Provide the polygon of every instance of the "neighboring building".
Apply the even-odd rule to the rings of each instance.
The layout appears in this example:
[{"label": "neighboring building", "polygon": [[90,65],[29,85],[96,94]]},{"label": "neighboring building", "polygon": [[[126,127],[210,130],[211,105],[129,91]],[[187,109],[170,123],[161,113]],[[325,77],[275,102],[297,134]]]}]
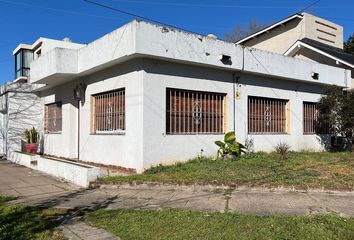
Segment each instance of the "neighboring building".
[{"label": "neighboring building", "polygon": [[[334,84],[344,88],[350,87],[350,82],[346,81],[351,72],[342,69],[259,50],[246,48],[226,42],[140,21],[133,21],[87,45],[76,45],[72,43],[60,44],[48,51],[44,52],[48,42],[42,41],[39,48],[34,48],[35,44],[25,49],[35,52],[41,51],[41,56],[33,60],[27,73],[29,82],[36,85],[35,93],[41,97],[43,144],[42,149],[44,154],[133,169],[139,172],[152,165],[187,160],[201,154],[209,156],[216,154],[215,140],[222,139],[225,132],[234,130],[239,141],[243,142],[247,139],[253,139],[255,150],[273,151],[275,145],[281,141],[289,143],[293,150],[313,149],[322,150],[328,142],[327,135],[321,134],[316,117],[316,104],[327,86]],[[23,50],[20,44],[18,51]]]},{"label": "neighboring building", "polygon": [[24,150],[24,130],[33,127],[42,129],[42,106],[39,93],[35,91],[35,88],[39,87],[28,82],[28,78],[30,77],[30,66],[31,62],[41,56],[41,54],[45,54],[55,48],[59,47],[72,48],[76,49],[81,47],[84,45],[71,43],[66,38],[63,41],[41,38],[32,45],[20,44],[13,52],[15,63],[15,69],[14,80],[6,83],[0,86],[0,154],[11,158],[11,152]]},{"label": "neighboring building", "polygon": [[296,14],[269,26],[257,32],[238,41],[237,44],[241,44],[247,47],[251,47],[284,55],[307,60],[351,70],[351,76],[352,86],[354,83],[354,55],[344,52],[343,47],[343,27],[339,25],[321,18],[305,13],[302,14]]}]

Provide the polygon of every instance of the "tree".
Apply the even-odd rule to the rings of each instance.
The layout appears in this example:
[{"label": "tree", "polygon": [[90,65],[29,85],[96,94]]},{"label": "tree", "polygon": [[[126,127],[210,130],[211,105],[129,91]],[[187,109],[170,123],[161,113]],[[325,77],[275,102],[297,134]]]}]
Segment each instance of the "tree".
[{"label": "tree", "polygon": [[353,33],[344,44],[344,50],[349,53],[354,54],[354,33]]},{"label": "tree", "polygon": [[352,142],[354,130],[354,90],[347,90],[343,91],[340,87],[332,86],[326,91],[325,95],[321,98],[318,106],[319,112],[319,120],[321,124],[329,126],[330,133],[334,136],[341,136],[346,139],[347,149],[348,150],[352,151]]},{"label": "tree", "polygon": [[245,28],[240,27],[242,26],[236,26],[230,31],[226,33],[224,33],[224,40],[230,42],[236,42],[241,39],[246,37],[262,29],[267,26],[267,24],[258,22],[254,20],[250,20],[247,27]]}]

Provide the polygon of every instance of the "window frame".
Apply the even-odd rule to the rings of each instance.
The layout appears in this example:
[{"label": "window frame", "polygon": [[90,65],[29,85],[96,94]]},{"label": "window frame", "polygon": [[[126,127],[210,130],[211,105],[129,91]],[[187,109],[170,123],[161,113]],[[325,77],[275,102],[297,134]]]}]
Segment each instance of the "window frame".
[{"label": "window frame", "polygon": [[[319,114],[319,110],[317,108],[319,103],[318,102],[304,101],[302,102],[303,116],[302,120],[303,126],[303,135],[325,135],[330,133],[329,128],[328,126],[321,126],[321,124],[318,118]],[[313,126],[312,129],[315,131],[311,132],[306,132],[305,129],[305,104],[310,104],[315,106],[315,112],[316,110],[318,115],[314,117],[314,121],[316,121]]]},{"label": "window frame", "polygon": [[[62,102],[60,101],[55,101],[57,102],[48,103],[44,105],[45,110],[44,119],[44,133],[47,134],[60,134],[62,133],[63,125],[63,117]],[[55,105],[53,104],[60,104],[61,122],[60,130],[56,131],[49,131],[48,128],[49,117],[48,115],[49,111],[48,107],[51,105]]]},{"label": "window frame", "polygon": [[[126,117],[126,89],[127,88],[123,87],[118,89],[110,90],[93,94],[90,97],[90,134],[93,135],[125,135],[126,131],[126,122],[127,124]],[[118,129],[110,131],[98,130],[96,128],[96,107],[95,105],[97,100],[96,97],[103,95],[109,94],[117,92],[118,93],[118,97],[123,95],[123,99],[121,103],[122,105],[123,103],[123,110],[117,109],[118,113],[114,113],[117,114],[119,119],[119,117],[121,113],[123,116],[123,129]],[[120,92],[124,93],[120,95],[119,94]],[[119,126],[119,121],[118,119],[118,123],[116,122]]]},{"label": "window frame", "polygon": [[[15,55],[15,63],[14,70],[15,79],[22,77],[29,77],[29,75],[30,67],[28,66],[25,67],[24,64],[25,56],[25,52],[30,52],[32,57],[32,59],[30,59],[29,64],[29,66],[34,59],[34,54],[32,50],[28,49],[20,49]],[[19,69],[18,66],[18,61],[19,63]],[[19,55],[19,59],[17,58]]]},{"label": "window frame", "polygon": [[[275,98],[259,96],[249,95],[247,98],[247,133],[250,135],[288,135],[291,133],[290,130],[290,100],[288,99],[279,98]],[[280,120],[284,122],[279,124],[281,125],[277,125],[277,123],[272,123],[270,124],[275,124],[269,128],[273,128],[273,131],[261,131],[264,130],[264,124],[257,125],[257,121],[262,121],[262,120],[262,119],[256,120],[258,119],[253,119],[253,122],[251,122],[252,118],[257,118],[255,116],[251,116],[250,113],[251,109],[250,102],[251,99],[263,101],[261,104],[264,104],[264,102],[269,101],[274,101],[272,102],[278,101],[277,110],[277,111],[281,110],[284,115],[284,117],[283,117],[278,114],[277,116],[278,120],[276,121],[280,121],[279,118],[285,118]],[[279,129],[279,128],[284,130],[280,131],[274,131],[274,129]],[[272,108],[275,105],[271,105]],[[281,108],[285,108],[282,111]],[[263,121],[265,121],[265,119],[264,118]]]},{"label": "window frame", "polygon": [[[165,134],[169,136],[180,135],[221,135],[225,134],[227,127],[227,98],[227,93],[216,92],[200,90],[183,89],[177,88],[172,88],[168,87],[165,91],[166,96],[165,101]],[[194,124],[190,123],[188,118],[192,117],[193,112],[190,112],[191,106],[186,106],[186,102],[184,101],[183,111],[187,110],[187,112],[183,112],[183,124],[181,123],[175,124],[175,126],[171,127],[172,122],[177,122],[177,119],[171,120],[172,113],[171,112],[171,103],[169,102],[174,90],[177,98],[177,93],[192,94],[199,94],[200,99],[204,100],[206,102],[205,105],[209,106],[207,114],[208,115],[207,119],[200,120],[201,122],[205,121],[208,122],[208,125],[204,126],[202,130],[206,129],[206,131],[196,131],[194,128]],[[216,101],[221,101],[220,108],[220,113],[210,111],[212,107],[213,103],[206,101],[210,100],[208,101],[215,100],[217,105],[219,103]],[[221,121],[221,125],[217,127],[210,123],[216,121]],[[221,131],[211,131],[207,128],[215,128],[217,129],[221,127]],[[196,99],[192,96],[188,96],[187,98],[184,94],[185,99]],[[191,100],[187,100],[187,105],[191,104]],[[221,116],[215,116],[215,114],[219,114]],[[178,124],[178,131],[172,131],[177,129]],[[214,120],[220,117],[220,120]],[[220,97],[220,99],[216,99],[216,97]],[[207,95],[209,97],[204,99]],[[204,97],[200,97],[201,94]],[[212,96],[215,96],[214,100]],[[203,106],[203,100],[202,102],[202,108]],[[202,115],[203,111],[201,107]],[[180,113],[180,111],[175,111]]]}]

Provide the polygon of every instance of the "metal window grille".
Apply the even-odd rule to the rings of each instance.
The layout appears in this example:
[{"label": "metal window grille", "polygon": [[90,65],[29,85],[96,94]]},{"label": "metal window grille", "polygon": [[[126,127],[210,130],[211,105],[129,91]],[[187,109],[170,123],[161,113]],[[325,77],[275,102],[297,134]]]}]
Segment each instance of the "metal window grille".
[{"label": "metal window grille", "polygon": [[329,126],[327,122],[326,121],[322,121],[322,123],[319,119],[319,114],[318,105],[317,103],[309,102],[303,102],[303,133],[306,134],[325,134],[329,133]]},{"label": "metal window grille", "polygon": [[117,133],[125,129],[125,89],[121,89],[113,91],[94,95],[93,98],[94,103],[93,104],[94,108],[93,117],[93,129],[94,133]]},{"label": "metal window grille", "polygon": [[224,133],[224,102],[225,94],[217,93],[193,91],[177,89],[167,89],[166,96],[166,130],[167,134],[217,134]]},{"label": "metal window grille", "polygon": [[60,102],[55,102],[57,103],[47,104],[45,106],[45,132],[48,133],[52,133],[61,132],[62,130],[62,103]]},{"label": "metal window grille", "polygon": [[251,97],[251,95],[248,99],[248,133],[267,134],[281,134],[286,133],[286,122],[287,118],[286,108],[287,100],[276,99],[256,97]]}]

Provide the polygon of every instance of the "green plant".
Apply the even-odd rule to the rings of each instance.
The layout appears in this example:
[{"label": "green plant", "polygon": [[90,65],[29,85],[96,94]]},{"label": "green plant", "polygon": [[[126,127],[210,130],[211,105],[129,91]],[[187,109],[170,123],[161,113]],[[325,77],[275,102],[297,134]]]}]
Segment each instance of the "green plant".
[{"label": "green plant", "polygon": [[33,143],[39,143],[40,136],[37,130],[33,127],[30,129],[26,129],[25,131],[25,135],[26,141],[28,144]]},{"label": "green plant", "polygon": [[245,149],[246,149],[244,145],[236,141],[236,137],[234,132],[229,132],[224,135],[224,142],[222,141],[215,141],[215,143],[219,148],[217,153],[217,157],[220,158],[224,159],[228,157],[238,157],[243,153],[245,153]]}]

